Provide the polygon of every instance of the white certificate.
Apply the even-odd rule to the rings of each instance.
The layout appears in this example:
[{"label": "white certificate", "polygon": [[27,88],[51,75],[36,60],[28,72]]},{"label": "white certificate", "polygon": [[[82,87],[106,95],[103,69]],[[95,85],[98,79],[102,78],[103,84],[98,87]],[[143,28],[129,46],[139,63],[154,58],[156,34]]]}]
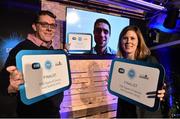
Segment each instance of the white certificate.
[{"label": "white certificate", "polygon": [[69,88],[70,84],[70,80],[69,65],[66,54],[62,51],[54,50],[24,50],[22,51],[21,51],[17,54],[16,59],[18,69],[22,71],[24,80],[25,82],[24,84],[20,86],[20,91],[21,99],[24,103],[28,105],[46,98],[61,92]]},{"label": "white certificate", "polygon": [[70,52],[87,52],[91,50],[92,46],[92,36],[91,34],[79,33],[69,33],[68,36],[68,43],[70,44],[69,51]]},{"label": "white certificate", "polygon": [[[110,92],[118,96],[123,99],[132,103],[148,109],[153,111],[157,109],[159,104],[158,100],[156,96],[156,92],[162,85],[164,77],[164,70],[162,66],[158,64],[151,64],[143,62],[133,61],[128,60],[124,59],[115,59],[112,63],[111,67],[109,83],[109,88]],[[152,96],[154,95],[154,98],[149,98]],[[149,93],[150,95],[147,94]]]}]

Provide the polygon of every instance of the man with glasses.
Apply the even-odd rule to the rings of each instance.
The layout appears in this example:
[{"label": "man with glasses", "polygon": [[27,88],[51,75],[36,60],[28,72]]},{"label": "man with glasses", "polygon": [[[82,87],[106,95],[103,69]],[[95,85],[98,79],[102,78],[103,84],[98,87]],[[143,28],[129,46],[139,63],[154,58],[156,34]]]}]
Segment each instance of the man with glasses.
[{"label": "man with glasses", "polygon": [[52,117],[60,117],[59,112],[59,108],[60,104],[62,101],[63,97],[63,93],[57,94],[53,96],[38,102],[30,105],[26,105],[21,102],[18,89],[19,85],[24,83],[23,77],[16,67],[16,65],[15,58],[17,53],[21,50],[44,50],[53,49],[52,45],[52,41],[55,35],[56,25],[57,27],[55,19],[57,17],[52,13],[48,11],[40,11],[37,15],[32,25],[33,31],[34,29],[34,34],[28,34],[27,39],[21,42],[11,50],[7,59],[4,67],[2,70],[0,78],[2,83],[0,85],[1,90],[3,94],[10,97],[10,96],[13,98],[10,98],[12,103],[14,104],[10,104],[6,107],[15,108],[11,106],[16,106],[15,110],[13,110],[17,112],[12,116],[23,117]]},{"label": "man with glasses", "polygon": [[114,50],[107,46],[107,44],[108,44],[111,33],[111,27],[109,23],[106,19],[100,18],[96,20],[94,24],[94,28],[93,32],[94,36],[94,41],[95,39],[96,44],[94,48],[93,49],[92,47],[91,54],[106,55],[114,55],[117,53]]}]

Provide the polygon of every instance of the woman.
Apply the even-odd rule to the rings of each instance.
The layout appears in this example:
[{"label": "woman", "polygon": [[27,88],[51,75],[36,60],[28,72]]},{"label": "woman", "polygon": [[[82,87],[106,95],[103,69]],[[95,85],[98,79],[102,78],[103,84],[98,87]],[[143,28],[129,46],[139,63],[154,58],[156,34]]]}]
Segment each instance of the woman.
[{"label": "woman", "polygon": [[[151,63],[157,63],[157,61],[154,57],[150,56],[151,53],[149,49],[146,45],[144,39],[140,30],[137,26],[126,26],[122,31],[119,38],[118,49],[117,56],[121,58],[124,58],[132,60],[139,60]],[[118,118],[123,117],[121,118],[130,117],[136,118],[149,117],[155,116],[153,117],[161,117],[161,111],[159,110],[155,112],[150,112],[144,109],[137,107],[134,105],[123,100],[122,101],[119,97],[118,101],[117,112],[117,116]],[[158,95],[157,96],[161,99],[159,100],[163,100],[164,95],[165,91],[164,89],[158,91]]]}]

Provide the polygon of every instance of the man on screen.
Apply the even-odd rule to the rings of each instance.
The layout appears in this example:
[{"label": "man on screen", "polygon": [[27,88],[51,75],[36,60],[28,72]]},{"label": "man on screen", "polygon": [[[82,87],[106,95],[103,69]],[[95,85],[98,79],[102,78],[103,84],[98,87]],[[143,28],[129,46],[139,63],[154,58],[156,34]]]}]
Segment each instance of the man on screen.
[{"label": "man on screen", "polygon": [[95,47],[92,48],[90,53],[92,54],[105,55],[114,55],[116,54],[115,50],[114,50],[107,46],[107,44],[108,44],[111,33],[111,27],[109,23],[106,19],[100,18],[96,20],[94,26],[93,35],[94,33],[94,39],[96,43]]}]

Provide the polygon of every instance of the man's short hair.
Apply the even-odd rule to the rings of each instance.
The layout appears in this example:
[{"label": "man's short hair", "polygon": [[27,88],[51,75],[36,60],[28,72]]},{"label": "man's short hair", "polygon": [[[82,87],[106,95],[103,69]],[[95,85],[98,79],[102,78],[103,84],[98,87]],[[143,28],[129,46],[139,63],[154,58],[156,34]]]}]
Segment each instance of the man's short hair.
[{"label": "man's short hair", "polygon": [[39,22],[39,19],[41,15],[47,15],[55,19],[56,19],[56,16],[51,12],[47,10],[42,10],[38,12],[35,16],[33,23],[35,23]]},{"label": "man's short hair", "polygon": [[109,22],[105,19],[104,18],[100,18],[96,20],[94,24],[94,28],[95,30],[95,26],[99,23],[101,22],[107,24],[109,27],[110,35],[111,33],[111,26]]}]

